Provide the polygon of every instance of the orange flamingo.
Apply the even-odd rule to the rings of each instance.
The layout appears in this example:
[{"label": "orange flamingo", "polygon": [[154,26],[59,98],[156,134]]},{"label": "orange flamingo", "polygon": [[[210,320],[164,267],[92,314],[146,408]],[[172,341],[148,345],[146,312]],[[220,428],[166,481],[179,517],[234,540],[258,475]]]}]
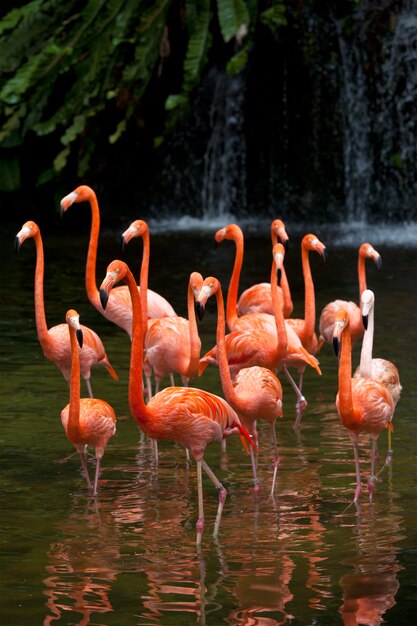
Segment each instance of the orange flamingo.
[{"label": "orange flamingo", "polygon": [[[363,336],[364,329],[361,317],[361,308],[352,301],[336,300],[327,304],[323,309],[320,316],[319,325],[320,334],[318,350],[320,350],[324,342],[332,344],[333,331],[336,312],[341,309],[348,311],[350,319],[351,336],[352,345]],[[367,288],[366,277],[365,263],[368,258],[374,261],[379,270],[382,266],[382,261],[378,252],[369,243],[365,243],[360,246],[358,256],[359,301],[363,292]]]},{"label": "orange flamingo", "polygon": [[[271,270],[271,291],[274,305],[275,327],[275,334],[259,329],[235,331],[226,335],[225,342],[228,362],[232,378],[234,379],[239,370],[256,365],[276,371],[282,368],[297,397],[295,426],[298,426],[303,412],[308,404],[289,372],[287,367],[294,367],[298,369],[305,364],[311,365],[321,376],[318,360],[306,351],[294,330],[287,325],[283,315],[281,294],[278,290],[276,278],[277,268],[281,273],[285,252],[284,247],[280,244],[276,244],[273,249],[273,262]],[[200,359],[199,376],[203,373],[208,364],[218,365],[217,350],[215,346]]]},{"label": "orange flamingo", "polygon": [[[90,205],[92,218],[86,266],[86,289],[88,297],[93,306],[110,320],[119,326],[132,337],[132,313],[130,297],[126,286],[119,287],[112,292],[107,309],[103,312],[100,302],[99,293],[96,282],[96,267],[98,240],[100,227],[100,212],[96,194],[91,188],[85,185],[81,185],[61,200],[61,215],[74,203],[88,201]],[[169,303],[162,296],[148,289],[147,291],[148,301],[147,311],[149,317],[159,318],[165,315],[175,315],[175,312]],[[143,260],[141,270],[141,281],[146,276],[143,283],[147,282],[149,259],[149,234],[146,226],[142,234],[144,242]]]},{"label": "orange flamingo", "polygon": [[[35,299],[35,316],[38,339],[45,357],[55,363],[69,384],[70,379],[71,365],[71,347],[67,324],[59,324],[48,329],[46,320],[44,300],[44,255],[42,238],[38,225],[32,221],[27,221],[16,235],[15,242],[15,249],[18,253],[24,241],[30,238],[34,239],[36,250],[36,262],[34,291]],[[97,365],[104,366],[113,379],[118,380],[118,376],[110,363],[101,340],[97,334],[86,326],[82,326],[84,337],[84,348],[80,355],[80,363],[81,375],[86,383],[89,396],[93,397],[90,379],[91,368]]]},{"label": "orange flamingo", "polygon": [[247,449],[247,442],[256,447],[246,429],[242,426],[236,413],[224,399],[203,390],[189,387],[168,387],[154,395],[146,406],[144,399],[142,386],[143,350],[143,327],[141,318],[142,314],[137,288],[132,274],[126,264],[116,259],[108,266],[106,276],[100,288],[100,296],[103,307],[107,304],[109,294],[116,283],[122,280],[126,282],[132,299],[133,325],[129,381],[129,404],[132,415],[142,430],[151,438],[169,440],[178,442],[191,452],[196,460],[197,466],[198,496],[199,515],[196,526],[197,534],[197,545],[201,544],[204,520],[202,481],[203,468],[219,492],[218,508],[213,533],[217,535],[227,491],[204,460],[204,452],[207,445],[216,441],[221,442],[223,438],[238,433]]},{"label": "orange flamingo", "polygon": [[[194,308],[194,293],[197,293],[203,281],[201,274],[195,272],[190,275],[187,300],[188,319],[175,315],[162,317],[158,319],[148,319],[145,337],[145,353],[144,370],[147,383],[148,396],[152,398],[151,376],[152,368],[154,372],[156,385],[155,394],[159,391],[160,382],[165,374],[169,374],[172,386],[174,386],[173,373],[180,373],[184,386],[188,385],[189,380],[197,374],[201,348],[201,343],[198,332]],[[135,220],[121,236],[122,249],[134,238],[142,235],[149,241],[147,225],[143,220]],[[142,318],[147,319],[147,300],[148,287],[147,272],[143,272],[143,261],[142,264],[140,289],[142,304]],[[149,256],[144,253],[144,257]]]},{"label": "orange flamingo", "polygon": [[[81,349],[83,345],[83,330],[79,323],[79,314],[74,310],[69,310],[66,315],[66,321],[69,329],[72,357],[70,387],[70,401],[61,413],[61,421],[68,439],[73,444],[80,456],[82,465],[86,478],[89,490],[96,496],[97,492],[100,464],[107,443],[116,434],[116,417],[113,408],[106,402],[97,398],[80,399],[80,364],[78,344]],[[87,467],[86,451],[88,445],[95,447],[96,467],[94,485],[92,486]]]},{"label": "orange flamingo", "polygon": [[[256,426],[257,419],[264,419],[270,423],[275,452],[273,477],[271,491],[271,497],[274,493],[277,471],[280,459],[278,449],[275,430],[276,419],[283,416],[282,405],[282,387],[280,382],[273,372],[267,368],[256,366],[240,370],[232,383],[228,365],[225,342],[225,325],[224,302],[220,282],[214,277],[209,277],[204,280],[197,302],[200,319],[209,296],[216,295],[218,316],[216,336],[219,367],[223,391],[227,401],[237,413],[241,422],[245,426],[258,446],[258,438]],[[255,492],[259,489],[255,458],[252,448],[250,448]]]},{"label": "orange flamingo", "polygon": [[[228,291],[226,307],[226,319],[228,328],[232,332],[236,330],[246,330],[256,328],[273,332],[275,327],[273,315],[263,312],[246,314],[239,317],[237,313],[238,307],[237,300],[240,274],[243,262],[244,240],[241,228],[235,224],[230,224],[225,227],[217,231],[215,235],[215,240],[217,244],[226,239],[234,241],[236,249],[235,260]],[[285,276],[285,269],[282,275]],[[283,296],[285,299],[285,292]],[[287,304],[287,311],[289,309]]]},{"label": "orange flamingo", "polygon": [[203,280],[202,276],[197,271],[190,274],[187,296],[188,319],[178,316],[161,318],[157,320],[150,320],[145,338],[145,354],[144,369],[147,382],[149,398],[152,397],[151,380],[151,371],[154,370],[155,382],[155,394],[159,391],[160,383],[166,373],[170,375],[172,387],[174,384],[173,375],[176,373],[180,375],[183,385],[188,386],[189,381],[197,375],[198,371],[201,348],[201,342],[198,332],[195,314],[194,301],[194,295],[199,293]]},{"label": "orange flamingo", "polygon": [[[270,283],[264,283],[256,284],[243,291],[239,298],[237,305],[238,315],[240,316],[252,313],[268,313],[273,315],[273,309]],[[283,244],[287,251],[288,247],[289,238],[282,220],[276,219],[271,222],[271,236],[272,248],[278,241]],[[285,270],[282,271],[281,286],[283,291],[284,309],[284,317],[289,318],[293,310],[293,305],[289,286]]]},{"label": "orange flamingo", "polygon": [[[395,408],[400,398],[402,388],[397,367],[390,360],[379,358],[372,358],[374,329],[374,309],[375,297],[373,291],[366,289],[361,295],[362,314],[365,330],[361,351],[360,364],[357,368],[354,374],[354,378],[371,378],[385,385],[391,394]],[[388,455],[386,460],[386,464],[390,463],[392,457],[391,440],[391,428],[388,428]]]},{"label": "orange flamingo", "polygon": [[[301,341],[303,346],[310,354],[315,355],[318,350],[318,340],[315,331],[316,317],[315,296],[314,285],[310,266],[309,251],[316,251],[321,255],[324,261],[326,260],[326,246],[313,234],[308,234],[303,237],[301,245],[302,267],[305,290],[304,319],[296,318],[289,318],[286,325],[289,325],[294,329]],[[299,369],[299,382],[298,386],[300,390],[302,389],[303,377],[305,369],[305,365]]]},{"label": "orange flamingo", "polygon": [[390,393],[384,384],[370,378],[352,378],[352,370],[350,320],[349,312],[341,308],[336,314],[333,335],[333,343],[336,354],[340,353],[338,376],[338,393],[336,399],[336,406],[342,423],[348,430],[353,445],[356,473],[356,489],[353,503],[357,504],[361,489],[361,483],[358,446],[358,439],[360,432],[370,433],[372,439],[371,462],[371,468],[369,482],[369,499],[372,500],[375,478],[375,466],[377,439],[381,430],[391,426],[394,409],[394,402]]}]

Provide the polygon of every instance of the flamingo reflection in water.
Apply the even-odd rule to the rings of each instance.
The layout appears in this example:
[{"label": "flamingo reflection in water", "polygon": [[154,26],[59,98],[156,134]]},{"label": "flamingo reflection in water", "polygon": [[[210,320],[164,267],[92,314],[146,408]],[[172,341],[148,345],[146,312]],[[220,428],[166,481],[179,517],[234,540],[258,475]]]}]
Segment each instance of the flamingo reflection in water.
[{"label": "flamingo reflection in water", "polygon": [[[48,561],[46,567],[47,575],[44,581],[44,594],[47,598],[46,606],[48,610],[43,622],[43,626],[49,626],[58,622],[63,623],[71,615],[70,622],[82,626],[92,624],[103,623],[99,616],[113,611],[110,596],[113,585],[119,573],[118,565],[120,557],[120,539],[116,523],[112,523],[112,517],[104,514],[100,503],[96,500],[89,499],[85,509],[79,512],[79,504],[75,500],[72,512],[59,526],[56,533],[57,539],[51,544],[47,555]],[[85,530],[80,537],[80,526]]]}]

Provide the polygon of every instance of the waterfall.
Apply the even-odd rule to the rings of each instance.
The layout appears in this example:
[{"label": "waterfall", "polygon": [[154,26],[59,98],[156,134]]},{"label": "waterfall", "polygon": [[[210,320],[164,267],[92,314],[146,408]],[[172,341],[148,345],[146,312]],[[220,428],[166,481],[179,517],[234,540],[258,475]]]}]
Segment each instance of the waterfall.
[{"label": "waterfall", "polygon": [[213,87],[212,98],[209,108],[209,135],[203,161],[204,167],[201,196],[203,215],[209,219],[221,218],[238,214],[246,209],[246,146],[243,125],[244,120],[245,82],[244,74],[229,76],[223,71],[213,70],[210,77],[210,81]]}]

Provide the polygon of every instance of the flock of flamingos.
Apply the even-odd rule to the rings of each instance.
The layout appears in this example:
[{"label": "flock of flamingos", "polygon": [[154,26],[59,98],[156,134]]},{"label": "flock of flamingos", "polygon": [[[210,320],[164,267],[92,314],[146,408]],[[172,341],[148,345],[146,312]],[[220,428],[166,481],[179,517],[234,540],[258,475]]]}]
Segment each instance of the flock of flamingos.
[{"label": "flock of flamingos", "polygon": [[[309,252],[318,252],[325,260],[326,248],[314,234],[308,234],[301,240],[302,264],[305,286],[305,315],[303,319],[290,318],[293,308],[284,263],[288,237],[282,220],[274,220],[271,225],[272,253],[270,282],[253,285],[238,297],[239,279],[243,261],[243,235],[239,226],[230,223],[215,234],[217,244],[226,239],[235,241],[236,255],[225,309],[221,285],[215,277],[204,278],[197,272],[191,272],[188,287],[188,319],[178,316],[165,298],[148,288],[150,241],[148,226],[144,220],[135,220],[122,235],[123,248],[135,236],[144,239],[139,288],[127,264],[119,260],[111,261],[99,289],[96,282],[96,262],[100,223],[100,214],[96,193],[84,184],[60,200],[62,213],[75,203],[89,202],[92,214],[91,231],[86,267],[86,289],[89,300],[104,316],[125,330],[131,338],[131,351],[128,395],[131,413],[141,430],[152,439],[154,455],[158,454],[158,439],[176,441],[194,456],[197,464],[198,496],[197,544],[201,543],[204,524],[202,469],[206,472],[219,492],[214,534],[218,532],[227,491],[203,458],[206,446],[214,442],[224,444],[227,436],[237,434],[251,456],[254,487],[258,491],[256,464],[258,445],[256,423],[259,418],[270,424],[275,453],[271,495],[274,493],[279,457],[275,431],[276,418],[282,417],[282,386],[275,373],[283,371],[296,396],[296,417],[294,426],[298,427],[307,403],[302,393],[303,374],[307,365],[321,373],[316,356],[324,342],[332,344],[339,357],[337,408],[342,423],[348,431],[353,445],[356,474],[356,488],[353,502],[357,503],[361,492],[358,446],[358,436],[363,432],[370,434],[372,442],[369,499],[373,494],[378,435],[384,428],[391,430],[394,411],[401,389],[397,367],[388,360],[372,357],[374,325],[374,293],[366,287],[365,262],[370,258],[381,268],[381,256],[368,242],[359,247],[358,265],[360,304],[341,300],[332,301],[322,311],[319,322],[320,336],[315,333],[316,318],[314,286],[309,263]],[[66,435],[79,453],[90,494],[97,495],[101,459],[107,444],[116,432],[116,413],[107,402],[93,397],[90,379],[91,368],[101,364],[115,380],[117,375],[110,363],[101,340],[94,331],[80,324],[78,312],[67,310],[66,322],[48,329],[45,315],[43,290],[44,258],[40,230],[34,221],[27,221],[16,235],[16,252],[27,238],[33,238],[36,246],[35,307],[37,335],[45,356],[57,365],[70,387],[70,400],[60,415]],[[216,299],[217,309],[216,345],[202,357],[196,317],[202,319],[207,301],[212,296]],[[190,379],[202,374],[209,363],[219,367],[224,398],[188,385]],[[351,345],[363,337],[360,364],[352,377]],[[87,446],[95,447],[96,465],[94,481],[90,480],[87,464]],[[85,380],[89,397],[80,399],[80,376]],[[159,391],[160,381],[168,374],[172,385]],[[174,386],[174,374],[180,375],[183,386]],[[298,370],[298,382],[289,374],[290,367]],[[389,439],[387,459],[389,463],[391,443]],[[156,384],[152,390],[152,373]]]}]

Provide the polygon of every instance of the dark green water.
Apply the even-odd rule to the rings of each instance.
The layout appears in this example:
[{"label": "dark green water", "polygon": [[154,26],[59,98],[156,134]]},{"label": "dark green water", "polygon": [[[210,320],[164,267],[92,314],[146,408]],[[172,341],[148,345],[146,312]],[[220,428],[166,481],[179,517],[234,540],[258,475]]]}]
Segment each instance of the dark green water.
[{"label": "dark green water", "polygon": [[[293,430],[294,398],[284,379],[284,418],[276,427],[281,456],[275,501],[268,498],[273,455],[268,429],[260,424],[259,497],[253,495],[250,462],[238,439],[228,441],[227,456],[222,457],[218,445],[207,448],[206,459],[229,491],[218,538],[211,537],[218,496],[208,479],[204,481],[206,522],[201,552],[194,546],[197,503],[195,463],[187,465],[183,449],[170,443],[160,443],[159,468],[154,467],[149,440],[143,438],[128,410],[127,384],[130,341],[125,333],[108,322],[89,304],[84,291],[84,263],[88,240],[85,226],[79,235],[60,226],[53,235],[44,227],[46,312],[49,326],[64,322],[66,309],[77,308],[83,323],[98,331],[120,379],[117,384],[100,368],[92,371],[94,395],[111,403],[119,417],[117,433],[105,452],[97,500],[88,497],[79,462],[61,427],[60,411],[68,402],[68,388],[57,367],[44,358],[36,337],[33,305],[34,243],[27,240],[16,258],[11,245],[21,223],[4,227],[1,239],[1,503],[1,625],[14,626],[42,624],[127,626],[212,624],[257,625],[412,624],[416,608],[416,494],[415,489],[416,351],[416,253],[411,247],[375,245],[383,258],[383,269],[368,266],[368,285],[376,294],[375,355],[393,360],[399,368],[404,391],[395,415],[394,458],[377,483],[373,505],[368,504],[366,487],[358,510],[345,508],[353,497],[355,476],[351,445],[346,430],[340,425],[335,406],[337,363],[328,345],[320,354],[323,377],[309,371],[305,378],[305,394],[309,402],[299,434]],[[233,247],[230,241],[213,250],[214,230],[186,235],[177,232],[151,237],[150,287],[166,296],[180,314],[185,314],[185,293],[190,270],[217,275],[226,287],[232,265]],[[319,232],[330,253],[326,266],[317,255],[312,260],[318,310],[335,297],[357,300],[356,246],[335,246]],[[267,223],[264,236],[247,237],[241,288],[269,277],[270,256]],[[297,315],[303,314],[303,285],[300,276],[299,241],[293,239],[286,261]],[[101,283],[109,260],[120,256],[117,243],[121,230],[101,237],[97,278]],[[201,326],[204,350],[213,344],[215,320],[213,305]],[[217,369],[209,368],[194,384],[221,394]],[[369,440],[363,436],[361,446],[363,479],[369,474]],[[130,244],[126,257],[133,270],[138,266],[139,244]],[[386,434],[380,434],[381,464],[386,448]],[[360,347],[353,352],[356,366]]]}]

